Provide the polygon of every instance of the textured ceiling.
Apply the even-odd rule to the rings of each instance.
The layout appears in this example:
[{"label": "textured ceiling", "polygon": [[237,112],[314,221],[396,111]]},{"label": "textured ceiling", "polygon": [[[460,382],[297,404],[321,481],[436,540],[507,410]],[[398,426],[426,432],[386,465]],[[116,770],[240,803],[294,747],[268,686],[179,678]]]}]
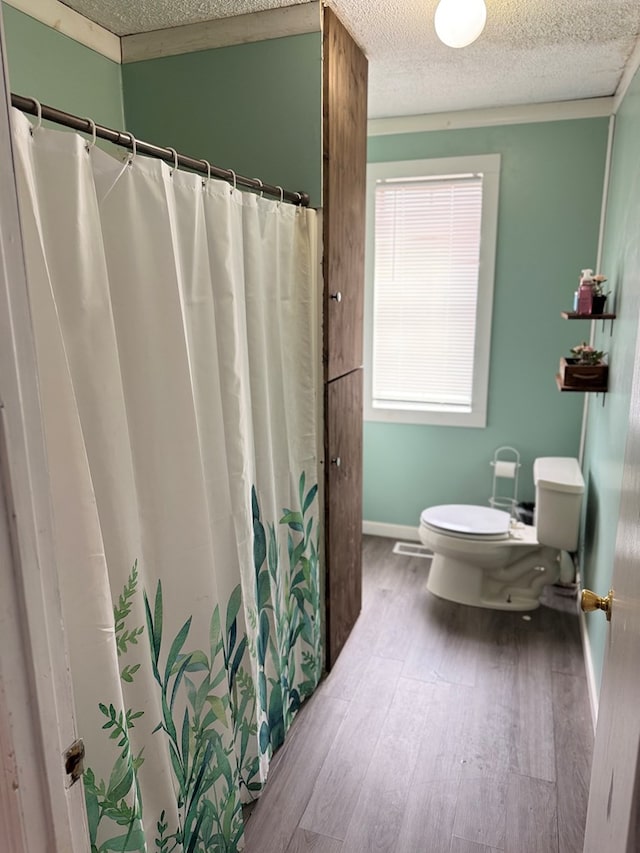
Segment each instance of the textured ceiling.
[{"label": "textured ceiling", "polygon": [[[438,0],[330,0],[333,7],[369,57],[369,117],[374,118],[607,96],[614,94],[640,33],[640,2],[636,0],[487,0],[487,25],[476,43],[461,50],[449,49],[438,40],[433,29],[433,16]],[[286,0],[126,0],[65,0],[66,4],[120,36],[190,23],[292,5]]]}]

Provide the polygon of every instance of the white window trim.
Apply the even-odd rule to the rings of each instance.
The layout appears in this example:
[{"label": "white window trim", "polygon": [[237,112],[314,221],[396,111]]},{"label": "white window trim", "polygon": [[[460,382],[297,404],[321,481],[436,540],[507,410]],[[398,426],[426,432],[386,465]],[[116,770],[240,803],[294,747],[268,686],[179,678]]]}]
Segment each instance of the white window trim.
[{"label": "white window trim", "polygon": [[[483,155],[374,163],[367,166],[367,223],[366,227],[364,360],[365,372],[364,421],[371,421],[482,428],[486,426],[488,397],[492,318],[498,214],[500,154]],[[374,281],[375,236],[375,190],[378,179],[459,174],[473,172],[483,173],[483,196],[477,314],[474,359],[473,404],[470,412],[441,409],[424,409],[417,411],[378,408],[372,406],[372,386]]]}]

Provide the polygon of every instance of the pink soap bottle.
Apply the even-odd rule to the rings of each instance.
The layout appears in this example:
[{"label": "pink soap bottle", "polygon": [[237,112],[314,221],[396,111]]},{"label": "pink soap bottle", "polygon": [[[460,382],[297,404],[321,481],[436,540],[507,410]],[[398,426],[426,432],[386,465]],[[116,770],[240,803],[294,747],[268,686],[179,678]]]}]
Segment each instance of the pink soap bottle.
[{"label": "pink soap bottle", "polygon": [[577,312],[580,314],[590,314],[592,309],[592,302],[593,294],[592,287],[593,271],[589,268],[582,271],[578,292],[578,301]]}]

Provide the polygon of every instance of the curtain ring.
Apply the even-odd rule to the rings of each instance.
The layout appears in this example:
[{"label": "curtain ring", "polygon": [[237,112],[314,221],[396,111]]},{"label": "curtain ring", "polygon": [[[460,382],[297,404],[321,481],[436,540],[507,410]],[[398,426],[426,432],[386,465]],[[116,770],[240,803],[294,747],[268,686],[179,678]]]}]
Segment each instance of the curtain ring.
[{"label": "curtain ring", "polygon": [[302,195],[301,193],[296,191],[295,193],[294,193],[297,199],[297,203],[300,207],[302,200]]},{"label": "curtain ring", "polygon": [[231,169],[228,170],[233,179],[233,190],[235,191],[237,188],[237,177],[235,171]]},{"label": "curtain ring", "polygon": [[42,122],[42,107],[40,102],[34,98],[30,98],[36,107],[37,115],[37,122],[35,126],[33,124],[30,128],[30,135],[33,136],[34,130],[41,128]]},{"label": "curtain ring", "polygon": [[260,188],[260,197],[262,198],[264,194],[263,189],[263,185],[264,187],[263,181],[258,178],[254,178],[255,181],[259,184]]},{"label": "curtain ring", "polygon": [[276,189],[278,189],[280,194],[279,205],[281,205],[283,201],[284,197],[284,191],[282,187],[278,185],[276,185]]},{"label": "curtain ring", "polygon": [[206,165],[207,169],[207,177],[206,182],[203,178],[202,183],[203,188],[206,187],[211,178],[211,165],[208,160],[203,159],[203,160],[199,161]]},{"label": "curtain ring", "polygon": [[85,143],[85,148],[88,154],[96,143],[97,134],[96,129],[96,123],[90,118],[86,117],[85,119],[89,124],[91,128],[91,134],[92,138],[90,143],[88,142]]},{"label": "curtain ring", "polygon": [[132,149],[131,153],[129,154],[128,161],[127,165],[132,165],[133,161],[137,155],[137,141],[133,134],[127,131],[127,135],[129,136]]},{"label": "curtain ring", "polygon": [[175,149],[171,147],[167,147],[168,152],[169,151],[173,153],[174,159],[174,163],[173,168],[171,173],[173,176],[173,174],[177,169],[178,171],[178,155]]}]

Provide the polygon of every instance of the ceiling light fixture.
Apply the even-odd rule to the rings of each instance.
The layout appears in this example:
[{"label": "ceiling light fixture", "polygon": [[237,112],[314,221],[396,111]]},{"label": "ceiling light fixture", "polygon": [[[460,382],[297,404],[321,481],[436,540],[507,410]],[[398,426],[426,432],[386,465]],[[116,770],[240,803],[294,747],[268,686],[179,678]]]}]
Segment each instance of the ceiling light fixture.
[{"label": "ceiling light fixture", "polygon": [[484,29],[487,13],[484,0],[440,0],[435,13],[434,23],[436,32],[441,41],[449,47],[460,48],[467,46],[477,39]]}]

